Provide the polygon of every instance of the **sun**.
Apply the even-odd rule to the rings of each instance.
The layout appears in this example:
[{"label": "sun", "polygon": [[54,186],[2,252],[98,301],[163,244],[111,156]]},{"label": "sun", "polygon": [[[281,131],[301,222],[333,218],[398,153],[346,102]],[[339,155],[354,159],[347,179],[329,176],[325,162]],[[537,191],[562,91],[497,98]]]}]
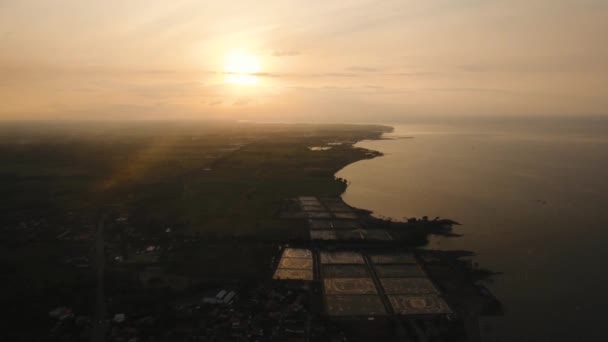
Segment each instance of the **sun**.
[{"label": "sun", "polygon": [[224,66],[225,82],[238,85],[254,85],[258,84],[258,79],[257,75],[261,69],[259,59],[254,55],[242,50],[235,50],[226,55]]}]

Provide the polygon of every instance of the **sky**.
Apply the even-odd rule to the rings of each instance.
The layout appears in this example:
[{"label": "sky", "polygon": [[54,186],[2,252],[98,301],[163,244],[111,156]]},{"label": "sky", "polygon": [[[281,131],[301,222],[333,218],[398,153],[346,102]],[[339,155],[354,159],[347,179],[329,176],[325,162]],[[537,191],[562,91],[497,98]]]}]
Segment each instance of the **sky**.
[{"label": "sky", "polygon": [[[218,119],[296,121],[397,121],[408,117],[608,115],[608,0],[447,0],[317,1],[87,0],[0,0],[0,119]],[[235,84],[228,81],[226,61],[236,51],[254,59],[260,68],[247,76],[256,79],[250,84]]]}]

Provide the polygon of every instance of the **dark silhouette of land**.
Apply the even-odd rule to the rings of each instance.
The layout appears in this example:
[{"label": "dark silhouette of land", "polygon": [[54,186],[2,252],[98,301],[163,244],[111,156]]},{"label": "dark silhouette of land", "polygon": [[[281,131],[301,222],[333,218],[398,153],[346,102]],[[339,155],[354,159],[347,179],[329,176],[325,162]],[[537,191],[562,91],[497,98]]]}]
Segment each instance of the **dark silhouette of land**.
[{"label": "dark silhouette of land", "polygon": [[[272,311],[259,303],[283,298],[276,310],[292,307],[285,300],[303,303],[308,294],[288,290],[284,286],[270,283],[279,246],[288,243],[310,243],[308,222],[283,216],[286,200],[302,195],[339,198],[347,186],[346,180],[336,178],[334,173],[352,162],[377,157],[380,153],[352,146],[356,141],[378,138],[391,127],[372,125],[302,125],[189,122],[23,123],[0,124],[0,185],[4,191],[0,202],[0,250],[3,269],[2,300],[7,308],[7,328],[0,332],[9,340],[90,341],[142,339],[188,340],[188,336],[213,336],[217,341],[233,334],[243,334],[241,326],[224,327],[225,310],[210,304],[201,309],[203,297],[210,301],[209,293],[222,289],[239,294],[239,304],[230,311],[253,317],[263,316],[259,329],[266,333],[277,330]],[[452,235],[450,220],[418,220],[407,222],[392,222],[377,219],[360,209],[358,214],[366,224],[388,230],[394,238],[393,247],[423,246],[429,234]]]}]

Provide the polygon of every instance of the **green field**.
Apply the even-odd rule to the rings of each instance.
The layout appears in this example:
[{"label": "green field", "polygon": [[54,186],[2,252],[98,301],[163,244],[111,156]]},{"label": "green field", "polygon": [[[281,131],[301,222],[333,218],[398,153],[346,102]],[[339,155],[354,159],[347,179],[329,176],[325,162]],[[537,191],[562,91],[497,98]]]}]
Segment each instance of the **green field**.
[{"label": "green field", "polygon": [[[108,255],[129,249],[134,261],[138,241],[160,240],[165,247],[172,243],[177,245],[170,254],[164,253],[161,261],[169,272],[195,277],[237,277],[258,276],[261,268],[266,268],[278,242],[309,235],[304,222],[280,219],[278,214],[284,199],[300,195],[339,196],[347,185],[333,176],[337,170],[354,161],[371,157],[369,151],[351,146],[356,141],[377,137],[389,127],[358,125],[304,125],[190,122],[173,123],[169,122],[42,123],[5,123],[0,126],[0,186],[3,190],[0,200],[0,231],[4,265],[14,273],[6,276],[32,289],[55,286],[58,279],[73,284],[82,280],[73,279],[65,265],[66,250],[79,251],[74,255],[92,257],[92,231],[102,216],[106,217],[106,228]],[[198,237],[197,243],[170,242],[164,232],[167,227],[180,236]],[[128,234],[114,222],[119,217],[127,217]],[[325,146],[329,143],[344,143],[323,151],[311,151],[308,147]],[[69,236],[68,241],[57,237]],[[213,266],[222,264],[221,270]]]},{"label": "green field", "polygon": [[[388,127],[347,125],[288,125],[221,123],[175,123],[147,122],[143,123],[93,123],[76,125],[44,124],[4,124],[0,129],[0,185],[4,191],[0,203],[1,223],[5,226],[39,218],[56,225],[67,222],[69,216],[92,217],[105,208],[128,216],[139,232],[152,233],[166,226],[180,225],[186,232],[213,233],[233,235],[275,233],[285,228],[276,220],[282,199],[303,194],[337,196],[345,190],[345,184],[332,176],[335,172],[349,163],[365,158],[368,151],[352,147],[351,142],[377,136]],[[307,147],[324,145],[330,142],[348,142],[326,151],[311,151]]]}]

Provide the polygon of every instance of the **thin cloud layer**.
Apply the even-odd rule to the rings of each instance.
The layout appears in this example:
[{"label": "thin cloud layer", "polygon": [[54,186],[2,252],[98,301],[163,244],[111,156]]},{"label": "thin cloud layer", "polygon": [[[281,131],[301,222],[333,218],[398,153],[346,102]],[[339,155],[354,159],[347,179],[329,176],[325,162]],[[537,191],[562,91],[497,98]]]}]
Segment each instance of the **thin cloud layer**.
[{"label": "thin cloud layer", "polygon": [[[594,0],[470,1],[433,0],[429,1],[369,1],[365,0],[312,2],[282,1],[224,3],[185,0],[169,3],[161,0],[131,1],[22,0],[0,3],[0,41],[3,48],[0,57],[0,119],[75,117],[106,117],[104,109],[128,117],[241,118],[257,115],[266,119],[304,116],[311,119],[373,121],[411,115],[606,115],[608,86],[608,49],[603,32],[608,32],[608,2]],[[226,84],[224,68],[226,54],[233,49],[248,50],[260,60],[260,71],[249,75],[257,79],[256,85],[248,87]]]}]

